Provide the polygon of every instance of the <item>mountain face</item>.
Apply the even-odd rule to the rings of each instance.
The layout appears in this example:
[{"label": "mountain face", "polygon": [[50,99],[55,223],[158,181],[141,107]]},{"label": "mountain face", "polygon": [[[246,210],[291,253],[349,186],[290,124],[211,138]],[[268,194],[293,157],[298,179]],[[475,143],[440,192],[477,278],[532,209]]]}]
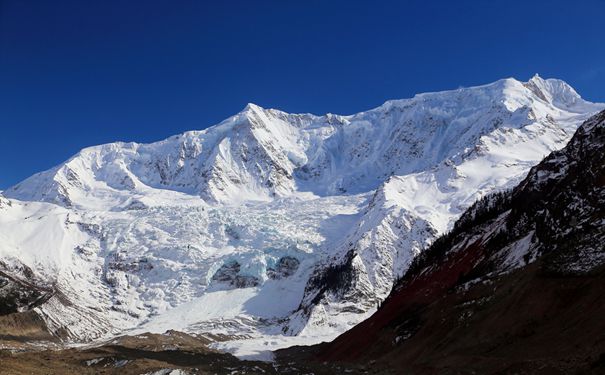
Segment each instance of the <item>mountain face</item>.
[{"label": "mountain face", "polygon": [[0,202],[0,271],[9,279],[29,283],[40,291],[17,308],[34,312],[46,322],[50,333],[75,341],[94,340],[117,333],[174,330],[220,334],[232,339],[215,344],[244,356],[295,343],[316,342],[333,338],[368,316],[389,293],[395,280],[405,273],[415,256],[439,235],[451,229],[455,220],[480,197],[515,186],[542,157],[565,146],[581,122],[605,106],[585,101],[564,81],[534,77],[526,83],[507,78],[488,85],[436,93],[419,94],[410,99],[390,101],[377,108],[350,116],[293,114],[248,105],[242,112],[207,130],[187,132],[152,144],[116,143],[87,148],[57,167],[35,175],[4,192]]},{"label": "mountain face", "polygon": [[406,275],[397,282],[391,294],[373,316],[318,351],[321,360],[378,360],[381,364],[401,369],[409,368],[409,373],[454,373],[458,371],[482,373],[602,373],[605,368],[602,354],[605,350],[602,289],[605,272],[605,116],[605,110],[583,124],[564,149],[552,153],[530,171],[527,177],[512,190],[488,195],[465,212],[449,233],[441,237],[416,259]]}]

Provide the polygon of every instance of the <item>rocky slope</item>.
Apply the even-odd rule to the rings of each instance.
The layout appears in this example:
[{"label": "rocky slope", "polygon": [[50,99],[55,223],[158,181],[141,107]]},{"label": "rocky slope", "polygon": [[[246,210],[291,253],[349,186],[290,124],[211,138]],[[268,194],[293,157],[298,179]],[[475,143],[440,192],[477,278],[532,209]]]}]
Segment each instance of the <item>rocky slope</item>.
[{"label": "rocky slope", "polygon": [[524,180],[512,190],[487,196],[464,213],[449,233],[441,237],[417,258],[378,311],[371,317],[331,343],[315,349],[315,355],[322,360],[358,361],[363,363],[372,360],[383,366],[413,373],[589,373],[601,373],[605,368],[604,303],[601,295],[605,272],[605,120],[605,112],[601,112],[582,125],[565,148],[554,152],[532,169]]},{"label": "rocky slope", "polygon": [[87,148],[59,166],[33,176],[6,191],[0,203],[0,257],[8,269],[31,269],[30,284],[35,282],[46,297],[41,304],[25,302],[30,310],[45,321],[51,334],[74,341],[93,340],[125,332],[163,332],[169,329],[229,335],[233,340],[215,346],[247,356],[294,343],[316,342],[333,338],[368,316],[390,291],[395,279],[406,271],[414,257],[438,235],[444,233],[472,202],[487,194],[516,185],[543,156],[564,146],[580,123],[604,105],[586,102],[564,81],[536,77],[525,83],[509,78],[484,86],[418,95],[410,99],[391,101],[377,108],[350,116],[293,114],[248,105],[242,112],[207,130],[188,132],[153,144],[115,143]]}]

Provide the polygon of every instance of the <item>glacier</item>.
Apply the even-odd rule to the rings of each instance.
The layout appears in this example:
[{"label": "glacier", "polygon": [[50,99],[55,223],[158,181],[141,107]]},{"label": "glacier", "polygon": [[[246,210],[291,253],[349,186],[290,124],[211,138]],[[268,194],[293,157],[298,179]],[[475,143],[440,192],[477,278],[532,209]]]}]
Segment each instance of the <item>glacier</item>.
[{"label": "glacier", "polygon": [[53,289],[48,301],[34,308],[52,331],[70,343],[97,342],[124,334],[176,330],[204,334],[216,341],[214,346],[243,357],[270,358],[270,350],[297,344],[309,344],[330,340],[369,316],[389,293],[395,280],[404,273],[414,257],[437,236],[449,230],[456,219],[476,200],[492,192],[513,187],[546,155],[563,147],[581,123],[605,105],[585,101],[564,81],[535,76],[525,83],[509,77],[486,85],[418,95],[412,98],[388,101],[377,108],[351,115],[290,114],[249,104],[243,111],[206,130],[188,132],[149,144],[119,142],[87,148],[58,166],[34,175],[0,194],[0,270],[17,278]]}]

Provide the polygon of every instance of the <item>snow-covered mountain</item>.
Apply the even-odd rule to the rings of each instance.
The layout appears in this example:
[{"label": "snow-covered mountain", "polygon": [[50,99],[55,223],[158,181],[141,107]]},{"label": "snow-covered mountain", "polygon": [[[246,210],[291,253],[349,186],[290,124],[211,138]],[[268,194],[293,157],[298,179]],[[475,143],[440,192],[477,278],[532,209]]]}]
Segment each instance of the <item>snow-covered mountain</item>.
[{"label": "snow-covered mountain", "polygon": [[139,332],[171,329],[226,334],[231,339],[215,345],[246,355],[297,342],[314,342],[332,338],[368,316],[388,294],[395,278],[405,272],[414,256],[438,235],[447,231],[466,208],[483,195],[516,185],[542,157],[564,146],[581,122],[605,106],[585,101],[564,81],[534,77],[526,83],[507,78],[488,85],[443,92],[420,94],[410,99],[390,101],[375,109],[349,116],[294,114],[248,105],[242,112],[206,130],[188,132],[152,144],[116,143],[87,148],[57,167],[35,175],[4,192],[0,205],[0,270],[12,278],[11,289],[27,288],[25,281],[38,286],[44,303],[25,300],[18,309],[34,309],[55,333],[74,340],[93,340],[129,330]]},{"label": "snow-covered mountain", "polygon": [[396,282],[392,292],[373,316],[326,345],[308,352],[316,355],[320,361],[356,361],[363,364],[373,360],[373,369],[389,368],[412,374],[441,373],[470,373],[493,374],[506,372],[526,373],[602,373],[603,365],[599,356],[605,347],[603,324],[605,304],[601,294],[605,274],[605,115],[605,110],[585,121],[565,148],[552,153],[530,171],[527,177],[513,189],[488,195],[471,206],[460,218],[449,233],[440,237],[415,260],[405,276]]}]

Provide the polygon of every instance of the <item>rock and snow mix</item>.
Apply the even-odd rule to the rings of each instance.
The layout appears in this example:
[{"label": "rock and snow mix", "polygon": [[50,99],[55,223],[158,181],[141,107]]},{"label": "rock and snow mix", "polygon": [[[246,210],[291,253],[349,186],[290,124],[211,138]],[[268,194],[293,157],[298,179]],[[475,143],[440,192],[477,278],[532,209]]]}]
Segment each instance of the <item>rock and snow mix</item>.
[{"label": "rock and snow mix", "polygon": [[310,343],[331,339],[366,317],[389,292],[395,278],[406,270],[414,256],[436,236],[446,231],[465,209],[484,194],[515,186],[542,157],[564,146],[581,122],[605,106],[586,102],[563,81],[534,77],[528,82],[507,79],[483,86],[418,95],[411,99],[390,101],[375,109],[349,116],[293,114],[248,105],[242,112],[207,130],[187,132],[153,144],[115,143],[88,148],[53,169],[35,175],[4,192],[0,200],[0,254],[4,271],[16,273],[25,266],[56,293],[37,310],[54,330],[68,333],[72,340],[93,340],[124,332],[162,332],[168,329],[228,335],[217,346],[246,356],[297,343]]}]

